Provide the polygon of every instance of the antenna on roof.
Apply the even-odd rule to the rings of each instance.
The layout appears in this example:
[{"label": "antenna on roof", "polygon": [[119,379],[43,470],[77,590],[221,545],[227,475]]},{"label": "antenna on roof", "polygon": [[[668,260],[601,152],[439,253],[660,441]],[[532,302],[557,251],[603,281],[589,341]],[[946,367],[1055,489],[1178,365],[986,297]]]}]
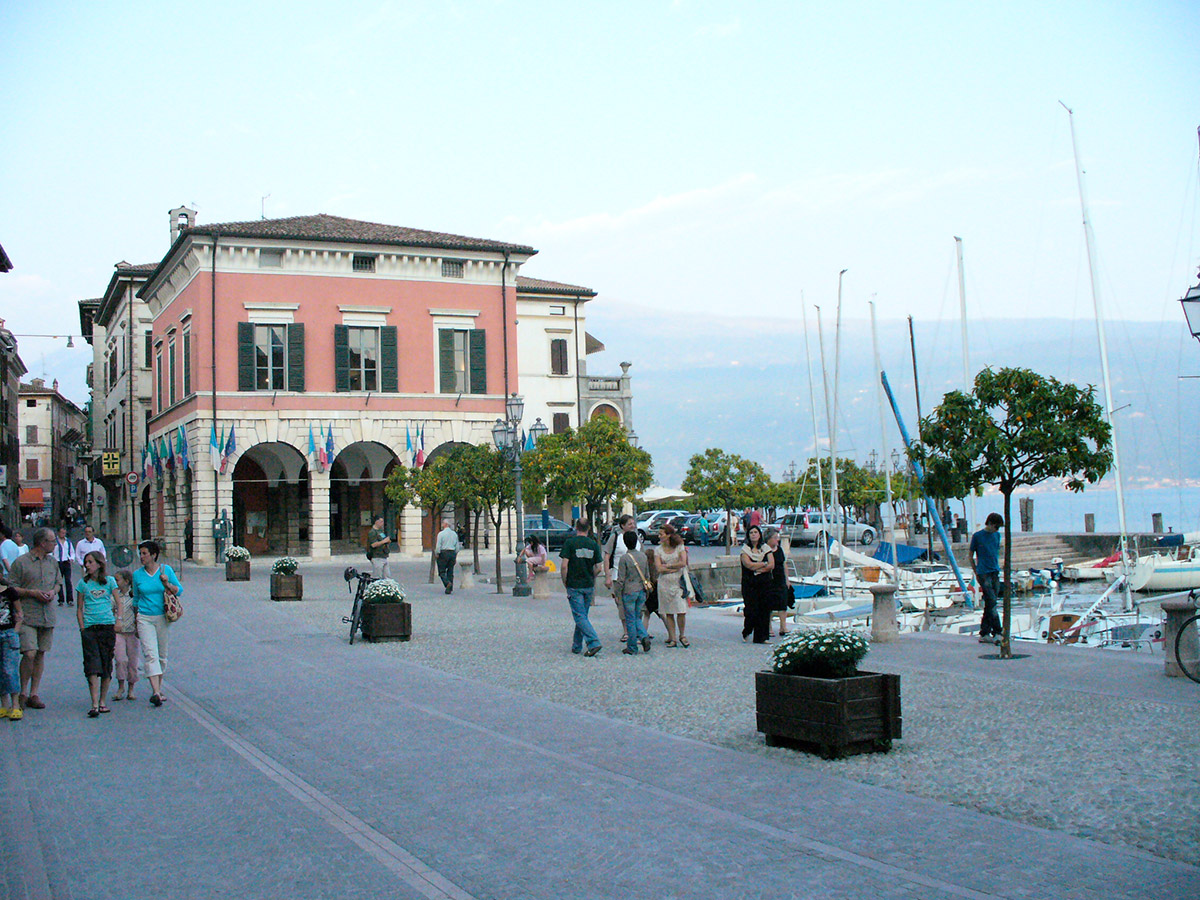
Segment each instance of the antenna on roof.
[{"label": "antenna on roof", "polygon": [[270,198],[271,194],[269,192],[267,195],[263,195],[261,199],[261,219],[266,220],[265,209],[265,201]]}]

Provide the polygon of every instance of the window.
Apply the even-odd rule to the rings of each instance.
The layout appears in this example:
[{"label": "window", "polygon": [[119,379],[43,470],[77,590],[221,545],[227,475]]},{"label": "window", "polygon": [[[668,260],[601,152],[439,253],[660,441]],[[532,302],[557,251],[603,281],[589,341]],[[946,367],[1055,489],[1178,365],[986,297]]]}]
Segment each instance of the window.
[{"label": "window", "polygon": [[148,330],[144,332],[144,367],[149,369],[153,356],[153,340],[152,331]]},{"label": "window", "polygon": [[36,425],[30,425],[26,427],[26,443],[31,444],[36,444],[38,441],[38,429]]},{"label": "window", "polygon": [[157,411],[162,412],[164,405],[164,378],[162,353],[160,348],[155,357],[156,389],[156,395]]},{"label": "window", "polygon": [[549,307],[549,314],[556,316],[565,316],[566,312],[565,306],[553,306],[553,305]]},{"label": "window", "polygon": [[364,255],[356,254],[353,257],[352,266],[353,272],[361,272],[372,273],[376,271],[376,257],[372,255]]},{"label": "window", "polygon": [[254,325],[254,390],[286,390],[286,352],[286,325]]},{"label": "window", "polygon": [[264,249],[259,252],[259,268],[274,267],[281,267],[282,261],[283,251],[279,249]]},{"label": "window", "polygon": [[173,406],[177,401],[176,358],[176,340],[172,337],[169,342],[168,349],[168,381],[169,405]]},{"label": "window", "polygon": [[26,404],[27,408],[36,408],[36,399],[27,399]]},{"label": "window", "polygon": [[465,263],[461,260],[455,260],[443,259],[441,263],[441,273],[443,278],[464,278]]},{"label": "window", "polygon": [[565,413],[554,413],[552,421],[552,433],[557,434],[563,433],[569,429],[569,414]]},{"label": "window", "polygon": [[486,331],[479,329],[467,330],[439,329],[439,356],[440,392],[480,394],[487,393],[486,365]]},{"label": "window", "polygon": [[109,351],[108,362],[108,387],[110,388],[116,383],[118,376],[118,356],[115,344]]},{"label": "window", "polygon": [[551,347],[551,374],[556,375],[568,375],[568,357],[567,353],[568,343],[565,338],[555,338],[550,341]]},{"label": "window", "polygon": [[183,380],[182,393],[185,398],[192,394],[191,377],[191,344],[190,340],[191,336],[190,329],[185,329],[182,334],[182,376]]},{"label": "window", "polygon": [[348,363],[348,390],[353,391],[375,391],[379,389],[378,383],[379,363],[379,329],[370,327],[349,327],[347,331]]},{"label": "window", "polygon": [[39,459],[26,459],[26,479],[31,480],[39,480]]}]

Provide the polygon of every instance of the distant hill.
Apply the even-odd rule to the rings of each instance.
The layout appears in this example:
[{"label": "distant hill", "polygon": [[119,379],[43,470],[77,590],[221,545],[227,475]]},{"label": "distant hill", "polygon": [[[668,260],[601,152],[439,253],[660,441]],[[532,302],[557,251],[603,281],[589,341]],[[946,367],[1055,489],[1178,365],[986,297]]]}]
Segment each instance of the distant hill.
[{"label": "distant hill", "polygon": [[[634,427],[641,443],[654,457],[656,482],[675,487],[683,479],[690,455],[714,445],[761,462],[777,479],[793,459],[800,467],[814,449],[805,361],[804,331],[800,321],[648,314],[610,303],[596,303],[588,312],[588,329],[613,349],[589,358],[590,373],[616,372],[620,359],[633,362]],[[1126,484],[1141,485],[1200,479],[1200,455],[1195,450],[1200,381],[1180,380],[1180,373],[1200,373],[1200,348],[1187,333],[1181,317],[1164,323],[1114,322],[1107,324],[1113,381],[1116,413]],[[1024,366],[1064,380],[1096,385],[1100,401],[1100,364],[1095,324],[1085,320],[979,320],[970,326],[972,375],[986,366]],[[845,320],[842,336],[839,453],[864,461],[879,444],[879,426],[869,321]],[[915,322],[922,411],[927,414],[947,391],[961,386],[962,368],[958,321]],[[915,430],[916,416],[907,321],[888,320],[878,323],[881,359],[911,432]],[[810,316],[810,346],[822,444],[826,439],[816,321]],[[832,391],[833,311],[823,310]],[[890,410],[886,418],[892,447],[900,442]]]}]

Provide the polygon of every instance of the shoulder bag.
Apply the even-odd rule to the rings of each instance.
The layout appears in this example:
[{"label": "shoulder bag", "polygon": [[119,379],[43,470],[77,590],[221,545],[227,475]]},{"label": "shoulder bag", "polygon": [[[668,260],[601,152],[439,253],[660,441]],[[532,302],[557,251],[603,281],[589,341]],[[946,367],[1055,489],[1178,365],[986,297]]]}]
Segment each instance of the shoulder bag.
[{"label": "shoulder bag", "polygon": [[652,590],[653,586],[642,571],[635,557],[630,557],[630,560],[637,571],[642,584],[645,591],[648,593]]}]

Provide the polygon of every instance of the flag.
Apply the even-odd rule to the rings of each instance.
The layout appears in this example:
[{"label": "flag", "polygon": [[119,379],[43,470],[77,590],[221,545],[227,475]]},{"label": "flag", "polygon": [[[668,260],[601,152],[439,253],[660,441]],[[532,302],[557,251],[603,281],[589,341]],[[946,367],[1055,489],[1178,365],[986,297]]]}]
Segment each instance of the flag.
[{"label": "flag", "polygon": [[190,460],[187,436],[183,426],[181,424],[178,431],[177,447],[180,458],[180,463],[182,468],[186,469],[190,468]]},{"label": "flag", "polygon": [[220,463],[220,473],[225,474],[230,457],[232,456],[236,449],[234,434],[234,425],[231,423],[227,439],[225,445]]},{"label": "flag", "polygon": [[309,431],[309,446],[308,453],[315,459],[317,455],[312,425],[310,422]]},{"label": "flag", "polygon": [[157,478],[162,478],[162,467],[156,444],[152,441],[150,444],[150,450],[154,472]]},{"label": "flag", "polygon": [[411,466],[413,459],[413,445],[408,421],[406,423],[406,449],[405,464]]},{"label": "flag", "polygon": [[534,444],[532,432],[526,433],[522,428],[522,444],[524,452],[534,449]]},{"label": "flag", "polygon": [[418,427],[417,436],[417,451],[414,463],[415,468],[422,468],[425,464],[424,441],[424,423]]},{"label": "flag", "polygon": [[152,464],[149,453],[145,445],[142,449],[142,477],[147,480],[152,477]]},{"label": "flag", "polygon": [[[222,442],[218,437],[214,419],[211,430],[210,437],[210,462],[214,471],[220,471],[220,462]],[[222,438],[223,436],[223,427],[222,429]]]},{"label": "flag", "polygon": [[334,439],[332,429],[332,424],[330,424],[327,435],[325,450],[328,465],[331,466],[335,456],[335,452]]},{"label": "flag", "polygon": [[174,473],[174,460],[169,441],[166,435],[160,436],[160,457],[162,458],[164,467],[168,472]]}]

